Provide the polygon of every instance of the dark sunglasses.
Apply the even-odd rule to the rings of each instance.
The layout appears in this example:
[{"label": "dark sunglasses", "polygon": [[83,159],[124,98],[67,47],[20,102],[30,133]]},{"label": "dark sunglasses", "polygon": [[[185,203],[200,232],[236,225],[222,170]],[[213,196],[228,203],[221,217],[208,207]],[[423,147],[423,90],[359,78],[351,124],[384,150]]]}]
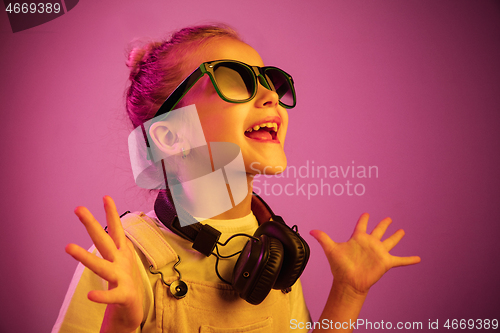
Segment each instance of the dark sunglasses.
[{"label": "dark sunglasses", "polygon": [[208,74],[211,81],[220,98],[229,103],[244,103],[253,99],[257,92],[258,82],[264,87],[277,93],[279,97],[279,104],[285,108],[293,108],[296,104],[296,95],[292,77],[281,69],[271,66],[261,67],[248,65],[242,62],[231,60],[217,60],[203,63],[184,80],[168,97],[161,106],[155,115],[155,117],[166,113],[174,109],[175,107],[184,96],[203,75]]}]

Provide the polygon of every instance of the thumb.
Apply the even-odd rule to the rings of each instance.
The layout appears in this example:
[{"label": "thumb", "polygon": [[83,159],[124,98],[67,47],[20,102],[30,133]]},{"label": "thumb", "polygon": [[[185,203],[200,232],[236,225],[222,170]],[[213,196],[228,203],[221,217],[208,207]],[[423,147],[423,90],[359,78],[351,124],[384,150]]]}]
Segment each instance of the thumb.
[{"label": "thumb", "polygon": [[324,252],[327,253],[331,251],[336,244],[326,233],[320,230],[310,230],[310,235],[314,237],[319,243],[323,249]]}]

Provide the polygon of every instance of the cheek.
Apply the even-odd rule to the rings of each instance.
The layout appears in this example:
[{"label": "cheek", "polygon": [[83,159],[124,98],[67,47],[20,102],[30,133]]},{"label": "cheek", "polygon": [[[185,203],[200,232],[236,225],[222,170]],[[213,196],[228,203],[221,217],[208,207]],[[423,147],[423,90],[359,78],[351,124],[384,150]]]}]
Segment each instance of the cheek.
[{"label": "cheek", "polygon": [[285,141],[288,127],[288,120],[289,122],[288,114],[287,110],[283,108],[279,108],[282,109],[278,111],[280,117],[282,121],[282,123],[280,129],[279,137],[281,142],[283,146]]},{"label": "cheek", "polygon": [[201,107],[198,107],[198,113],[199,111],[201,125],[207,142],[213,141],[216,139],[217,129],[217,120],[210,116],[205,108]]},{"label": "cheek", "polygon": [[208,77],[205,77],[199,80],[183,99],[186,99],[187,105],[195,104],[202,128],[205,135],[206,141],[216,141],[217,135],[220,134],[222,126],[220,116],[220,112],[217,111],[221,108],[220,103],[221,101],[216,92]]},{"label": "cheek", "polygon": [[236,127],[237,120],[228,116],[232,113],[225,109],[225,104],[222,100],[218,99],[211,103],[205,102],[197,107],[201,125],[205,135],[206,140],[214,142],[218,141],[223,142],[234,142],[237,135],[237,125]]}]

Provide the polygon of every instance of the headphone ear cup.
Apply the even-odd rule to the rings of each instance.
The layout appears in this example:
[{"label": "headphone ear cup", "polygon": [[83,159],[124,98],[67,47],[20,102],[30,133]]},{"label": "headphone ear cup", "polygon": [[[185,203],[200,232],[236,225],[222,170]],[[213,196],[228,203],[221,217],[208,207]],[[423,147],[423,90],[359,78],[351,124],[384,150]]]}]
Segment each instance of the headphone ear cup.
[{"label": "headphone ear cup", "polygon": [[258,241],[252,239],[248,241],[238,259],[233,272],[232,280],[232,284],[234,288],[239,294],[241,298],[254,305],[260,304],[267,296],[273,287],[279,275],[283,260],[283,245],[277,240],[262,234]]},{"label": "headphone ear cup", "polygon": [[285,289],[291,287],[301,275],[309,259],[310,251],[308,244],[298,233],[294,231],[283,222],[273,221],[269,221],[260,225],[253,236],[258,237],[263,237],[260,235],[266,235],[279,241],[283,245],[284,253],[283,263],[277,279],[274,285],[273,289]]}]

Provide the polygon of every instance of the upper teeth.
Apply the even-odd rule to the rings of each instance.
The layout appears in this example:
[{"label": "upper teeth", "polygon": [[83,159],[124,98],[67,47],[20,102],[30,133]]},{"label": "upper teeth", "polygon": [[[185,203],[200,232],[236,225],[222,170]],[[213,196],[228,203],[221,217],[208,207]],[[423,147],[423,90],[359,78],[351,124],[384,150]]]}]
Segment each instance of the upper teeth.
[{"label": "upper teeth", "polygon": [[246,130],[246,132],[251,132],[255,130],[256,131],[263,127],[265,127],[270,128],[276,132],[277,132],[278,128],[278,127],[277,123],[271,122],[267,122],[269,123],[265,123],[258,125],[257,125],[252,128],[252,127]]}]

